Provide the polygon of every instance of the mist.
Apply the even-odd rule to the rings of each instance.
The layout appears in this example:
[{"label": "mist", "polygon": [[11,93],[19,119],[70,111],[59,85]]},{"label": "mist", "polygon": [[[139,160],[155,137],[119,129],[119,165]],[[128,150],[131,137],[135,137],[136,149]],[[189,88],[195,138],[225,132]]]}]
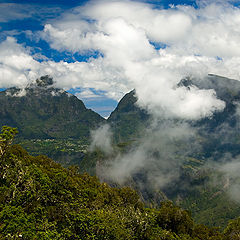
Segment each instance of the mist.
[{"label": "mist", "polygon": [[[103,164],[98,165],[98,177],[103,181],[117,183],[121,185],[128,185],[134,182],[134,178],[138,178],[134,185],[138,185],[137,189],[146,188],[156,190],[165,187],[175,181],[180,177],[180,172],[186,156],[187,156],[195,151],[200,151],[198,144],[193,140],[196,138],[195,131],[188,123],[180,121],[177,122],[172,120],[153,121],[150,127],[145,130],[141,137],[133,144],[131,146],[129,150],[123,153],[118,153],[113,157],[108,158]],[[99,132],[103,130],[101,127],[100,130],[96,132],[94,137],[95,145],[100,146],[105,138],[97,138]],[[105,147],[101,148],[105,153],[107,152]],[[111,130],[106,128],[104,130]],[[108,133],[103,136],[109,135]]]},{"label": "mist", "polygon": [[239,68],[240,58],[239,45],[240,41],[239,36],[239,8],[223,1],[198,1],[198,8],[186,5],[173,5],[167,9],[155,8],[155,5],[137,1],[101,1],[90,1],[83,5],[63,13],[57,18],[50,21],[46,20],[43,30],[31,33],[32,39],[40,39],[47,42],[51,48],[61,53],[65,51],[83,55],[98,52],[98,56],[90,58],[84,62],[79,61],[69,62],[61,61],[57,62],[42,56],[41,61],[33,54],[30,49],[18,43],[14,37],[8,36],[0,45],[1,59],[1,87],[18,86],[26,85],[29,81],[37,78],[42,75],[50,75],[54,78],[56,87],[67,89],[80,87],[84,89],[92,89],[104,91],[106,97],[119,101],[123,95],[134,88],[138,97],[138,104],[154,115],[192,120],[196,120],[206,117],[211,117],[215,111],[222,111],[225,107],[225,103],[216,97],[214,89],[207,89],[176,87],[177,83],[182,79],[188,76],[192,76],[202,78],[210,73],[224,76],[239,79]]},{"label": "mist", "polygon": [[222,186],[222,191],[226,192],[230,198],[231,199],[236,202],[240,203],[240,179],[239,175],[240,167],[240,156],[233,157],[230,153],[224,156],[218,163],[219,164],[213,163],[212,164],[214,167],[214,169],[222,174],[222,178],[224,182]]},{"label": "mist", "polygon": [[112,138],[113,133],[112,132],[109,125],[107,124],[104,125],[95,130],[92,130],[90,136],[91,134],[91,143],[89,149],[91,151],[93,151],[99,149],[105,153],[107,155],[109,155],[113,153]]}]

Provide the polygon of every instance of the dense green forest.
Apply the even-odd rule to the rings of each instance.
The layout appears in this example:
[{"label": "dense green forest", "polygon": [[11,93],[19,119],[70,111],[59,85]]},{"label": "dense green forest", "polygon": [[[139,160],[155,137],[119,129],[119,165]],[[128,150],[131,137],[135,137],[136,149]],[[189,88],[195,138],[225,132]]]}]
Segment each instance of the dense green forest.
[{"label": "dense green forest", "polygon": [[98,179],[87,174],[80,174],[76,167],[64,168],[44,155],[34,157],[30,155],[19,145],[12,145],[13,138],[18,133],[16,129],[4,126],[0,136],[0,239],[119,239],[159,239],[164,240],[185,239],[204,240],[239,239],[240,231],[240,218],[229,222],[228,226],[222,231],[217,228],[212,228],[194,223],[189,212],[180,208],[169,201],[162,202],[159,208],[150,208],[143,205],[137,192],[127,187],[119,188],[113,188],[105,183],[100,183]]}]

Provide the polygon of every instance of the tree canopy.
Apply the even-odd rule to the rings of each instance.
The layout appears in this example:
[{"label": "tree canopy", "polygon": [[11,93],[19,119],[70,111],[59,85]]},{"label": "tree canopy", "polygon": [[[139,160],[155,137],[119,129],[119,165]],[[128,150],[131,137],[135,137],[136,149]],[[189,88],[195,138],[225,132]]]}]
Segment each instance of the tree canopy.
[{"label": "tree canopy", "polygon": [[239,219],[229,223],[223,234],[217,229],[195,224],[189,212],[184,210],[170,202],[163,202],[159,208],[149,208],[145,207],[136,191],[127,187],[119,188],[114,188],[105,183],[100,183],[98,179],[87,174],[79,174],[77,167],[64,168],[45,156],[32,157],[20,145],[11,145],[17,130],[8,127],[4,127],[0,136],[1,142],[1,148],[4,152],[0,157],[0,239],[76,239],[92,239],[96,240],[111,239],[166,240],[222,240],[238,239],[240,229]]}]

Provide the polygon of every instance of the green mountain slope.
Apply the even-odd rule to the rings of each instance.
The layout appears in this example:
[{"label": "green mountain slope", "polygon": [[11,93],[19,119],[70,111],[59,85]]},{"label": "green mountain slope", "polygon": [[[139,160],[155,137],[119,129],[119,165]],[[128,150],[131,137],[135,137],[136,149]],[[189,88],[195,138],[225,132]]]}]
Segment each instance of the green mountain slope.
[{"label": "green mountain slope", "polygon": [[5,125],[13,126],[18,128],[20,133],[19,137],[26,139],[52,139],[85,138],[89,137],[90,130],[95,128],[105,121],[101,116],[91,110],[86,108],[82,101],[75,97],[60,89],[57,89],[52,86],[53,83],[51,78],[47,76],[37,79],[36,83],[30,85],[23,90],[12,88],[2,92],[0,92],[0,126]]},{"label": "green mountain slope", "polygon": [[111,126],[114,134],[114,137],[117,142],[121,142],[129,140],[133,140],[139,137],[148,124],[150,116],[149,115],[145,110],[141,109],[136,105],[137,99],[135,95],[135,91],[133,90],[125,95],[120,101],[115,110],[112,112],[107,121]]},{"label": "green mountain slope", "polygon": [[[45,154],[66,166],[74,164],[80,166],[81,170],[95,175],[101,164],[112,160],[121,153],[127,153],[137,148],[146,128],[150,126],[152,116],[136,106],[137,99],[134,91],[125,95],[107,121],[102,118],[97,114],[87,109],[81,101],[60,89],[53,88],[51,78],[44,77],[26,88],[26,95],[21,97],[22,91],[12,88],[0,94],[0,99],[3,104],[0,108],[0,121],[2,125],[6,124],[19,128],[21,144],[34,155]],[[240,126],[239,122],[240,116],[239,106],[240,96],[240,85],[237,81],[213,75],[209,75],[204,81],[197,79],[185,79],[178,84],[187,87],[194,85],[200,88],[215,89],[217,97],[226,102],[226,107],[223,112],[216,113],[210,118],[188,123],[196,132],[195,142],[198,147],[197,151],[193,151],[188,142],[174,142],[175,158],[184,163],[181,167],[180,178],[161,189],[154,189],[148,180],[152,170],[156,172],[162,165],[147,166],[135,173],[129,181],[129,185],[140,191],[143,198],[148,202],[158,202],[166,197],[176,202],[185,208],[191,210],[195,220],[200,223],[219,226],[225,226],[229,220],[240,215],[240,204],[229,199],[229,189],[234,180],[230,180],[229,187],[223,189],[225,182],[225,175],[221,176],[218,185],[212,185],[211,179],[217,177],[210,171],[204,172],[206,164],[213,161],[218,162],[227,155],[237,157],[240,153]],[[98,125],[106,122],[110,124],[112,128],[116,145],[111,156],[106,156],[100,150],[92,153],[87,152],[89,142],[88,140],[90,129],[96,128]],[[154,152],[150,151],[149,156],[162,156],[160,148],[154,147]],[[185,152],[187,146],[187,155]]]},{"label": "green mountain slope", "polygon": [[[240,82],[238,81],[214,75],[209,75],[203,79],[189,79],[191,78],[183,79],[178,85],[178,87],[182,86],[187,87],[195,86],[201,89],[214,89],[218,98],[222,100],[227,104],[223,112],[215,112],[211,118],[206,118],[196,121],[188,122],[191,126],[197,130],[200,137],[202,138],[203,142],[201,143],[204,148],[203,153],[204,157],[211,157],[218,158],[226,152],[230,151],[234,155],[240,154],[240,133],[239,129],[240,113]],[[136,105],[137,99],[135,95],[135,91],[133,90],[122,98],[117,107],[110,116],[108,120],[112,127],[114,132],[115,138],[119,142],[131,139],[135,139],[141,135],[146,127],[148,127],[152,117],[147,112]]]}]

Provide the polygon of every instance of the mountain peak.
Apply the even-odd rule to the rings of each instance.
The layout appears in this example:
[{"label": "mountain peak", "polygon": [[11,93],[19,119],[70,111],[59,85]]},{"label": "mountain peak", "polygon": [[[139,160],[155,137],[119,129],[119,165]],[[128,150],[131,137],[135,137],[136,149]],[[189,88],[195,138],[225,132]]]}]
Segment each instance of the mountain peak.
[{"label": "mountain peak", "polygon": [[45,87],[53,85],[54,81],[53,83],[53,78],[48,75],[44,75],[46,76],[43,76],[36,80],[36,82],[37,86],[41,87]]},{"label": "mountain peak", "polygon": [[41,77],[37,79],[29,85],[31,86],[29,87],[37,87],[46,88],[50,86],[51,86],[51,88],[54,83],[53,78],[48,75],[44,75],[46,76],[41,76]]}]

